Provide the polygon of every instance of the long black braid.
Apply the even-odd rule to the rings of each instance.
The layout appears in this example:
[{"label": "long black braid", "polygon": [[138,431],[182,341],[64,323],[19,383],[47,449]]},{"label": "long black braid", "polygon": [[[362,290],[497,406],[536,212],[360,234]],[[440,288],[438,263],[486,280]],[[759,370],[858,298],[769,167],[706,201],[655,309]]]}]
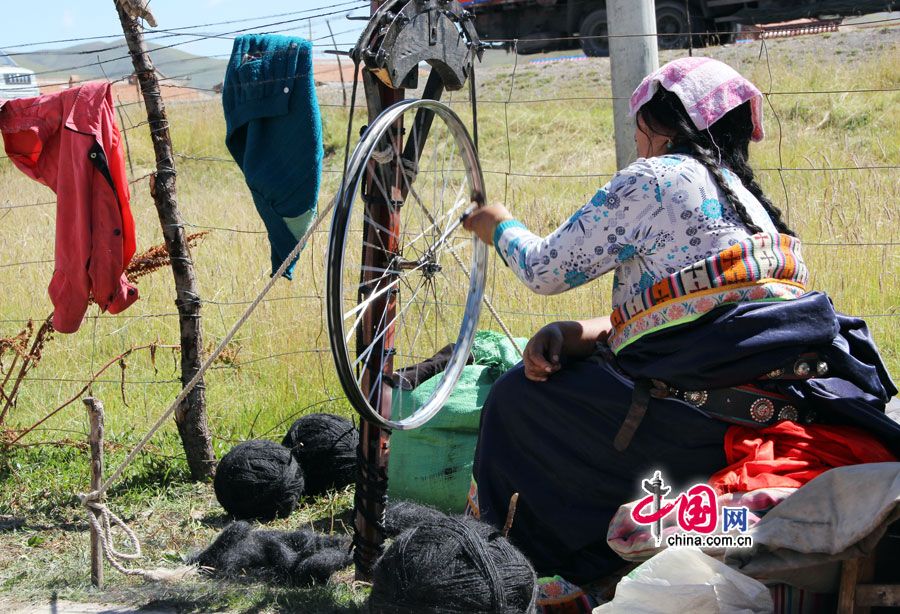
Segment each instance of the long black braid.
[{"label": "long black braid", "polygon": [[756,233],[762,231],[753,221],[740,199],[728,182],[722,171],[723,165],[732,171],[741,181],[745,187],[764,207],[777,230],[781,233],[796,235],[783,220],[781,212],[762,191],[749,164],[749,146],[752,129],[751,111],[749,101],[733,109],[705,130],[698,129],[693,123],[677,95],[660,88],[650,101],[640,108],[639,113],[645,124],[657,133],[672,134],[672,142],[676,149],[684,149],[710,172],[719,188],[744,224],[751,232]]}]

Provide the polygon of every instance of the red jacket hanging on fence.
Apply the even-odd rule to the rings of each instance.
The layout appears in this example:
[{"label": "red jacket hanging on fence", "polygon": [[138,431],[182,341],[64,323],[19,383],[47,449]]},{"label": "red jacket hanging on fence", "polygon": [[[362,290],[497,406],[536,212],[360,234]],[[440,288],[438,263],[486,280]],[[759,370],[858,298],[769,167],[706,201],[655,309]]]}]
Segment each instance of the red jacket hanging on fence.
[{"label": "red jacket hanging on fence", "polygon": [[0,126],[6,151],[15,165],[30,177],[51,188],[57,195],[55,270],[48,289],[54,308],[53,326],[58,332],[71,333],[79,328],[91,298],[104,310],[115,314],[124,310],[138,298],[137,289],[125,279],[123,272],[135,252],[134,223],[129,205],[129,194],[120,134],[115,122],[109,83],[87,83],[79,87],[36,98],[0,102]]}]

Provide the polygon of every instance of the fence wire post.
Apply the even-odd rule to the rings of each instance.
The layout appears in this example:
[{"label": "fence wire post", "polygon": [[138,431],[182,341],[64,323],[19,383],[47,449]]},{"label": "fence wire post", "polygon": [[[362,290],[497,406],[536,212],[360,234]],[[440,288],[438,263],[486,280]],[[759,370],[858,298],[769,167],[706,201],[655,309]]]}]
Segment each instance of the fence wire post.
[{"label": "fence wire post", "polygon": [[119,119],[119,122],[122,127],[121,133],[124,139],[127,159],[131,178],[135,177],[134,169],[130,149],[130,145],[128,135],[128,129],[126,131],[123,116],[121,100],[118,100],[119,104],[116,108]]},{"label": "fence wire post", "polygon": [[685,0],[685,14],[687,18],[688,28],[688,43],[689,57],[693,57],[693,40],[694,36],[693,27],[692,13],[690,4],[690,0]]},{"label": "fence wire post", "polygon": [[[340,77],[342,92],[342,105],[345,109],[347,106],[347,94],[345,81],[343,73],[340,53],[336,53],[335,55],[337,62]],[[335,52],[340,52],[329,20],[326,22]]]},{"label": "fence wire post", "polygon": [[[151,189],[171,263],[176,292],[176,305],[179,316],[181,351],[181,384],[186,387],[200,370],[203,359],[202,331],[200,314],[201,304],[194,266],[181,215],[176,203],[176,177],[173,148],[165,109],[155,68],[148,54],[138,20],[130,16],[123,5],[124,0],[114,0],[145,105],[156,161],[156,171],[151,177]],[[214,476],[215,460],[207,421],[205,387],[201,378],[175,411],[175,420],[193,480],[208,480]]]},{"label": "fence wire post", "polygon": [[636,159],[636,148],[634,139],[635,121],[628,116],[630,97],[643,78],[659,67],[655,10],[655,0],[608,0],[607,5],[611,74],[617,167],[622,169]]},{"label": "fence wire post", "polygon": [[[101,402],[92,396],[81,399],[87,408],[90,424],[89,442],[91,459],[90,465],[91,473],[90,490],[95,491],[102,485],[103,467],[104,409]],[[91,562],[91,583],[99,589],[103,589],[104,581],[103,559],[104,555],[98,532],[93,523],[90,528]],[[100,512],[92,508],[88,511],[100,521]]]}]

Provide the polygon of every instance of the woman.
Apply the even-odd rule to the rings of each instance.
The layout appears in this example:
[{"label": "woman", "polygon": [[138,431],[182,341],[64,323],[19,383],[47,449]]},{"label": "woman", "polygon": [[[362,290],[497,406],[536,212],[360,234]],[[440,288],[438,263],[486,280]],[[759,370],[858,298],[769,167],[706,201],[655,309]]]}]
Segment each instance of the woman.
[{"label": "woman", "polygon": [[548,324],[529,340],[521,364],[496,383],[483,411],[469,507],[483,519],[502,526],[512,493],[520,493],[511,536],[543,574],[559,574],[578,583],[596,580],[623,565],[606,544],[607,525],[619,505],[642,496],[640,481],[660,469],[669,485],[684,486],[704,481],[727,465],[723,440],[736,423],[762,428],[785,423],[838,430],[839,434],[861,438],[876,454],[845,463],[892,459],[872,431],[896,453],[900,448],[900,429],[883,414],[885,402],[896,392],[861,321],[835,313],[826,295],[806,290],[808,274],[797,238],[759,186],[749,163],[749,142],[763,139],[761,93],[726,64],[701,57],[671,62],[645,79],[631,98],[639,159],[617,175],[558,229],[545,238],[534,235],[502,206],[485,206],[463,220],[466,228],[494,247],[515,275],[535,292],[548,295],[566,291],[614,270],[612,316]]}]

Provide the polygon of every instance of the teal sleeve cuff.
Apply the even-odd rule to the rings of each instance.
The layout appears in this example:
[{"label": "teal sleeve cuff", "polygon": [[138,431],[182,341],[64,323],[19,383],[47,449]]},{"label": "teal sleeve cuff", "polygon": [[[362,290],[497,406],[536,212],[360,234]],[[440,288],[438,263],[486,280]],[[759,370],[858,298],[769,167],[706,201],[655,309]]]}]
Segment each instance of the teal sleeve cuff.
[{"label": "teal sleeve cuff", "polygon": [[504,231],[509,228],[526,228],[524,224],[518,220],[514,219],[511,219],[500,222],[496,227],[493,236],[493,242],[495,249],[502,260],[505,262],[505,259],[499,247],[499,241]]}]

